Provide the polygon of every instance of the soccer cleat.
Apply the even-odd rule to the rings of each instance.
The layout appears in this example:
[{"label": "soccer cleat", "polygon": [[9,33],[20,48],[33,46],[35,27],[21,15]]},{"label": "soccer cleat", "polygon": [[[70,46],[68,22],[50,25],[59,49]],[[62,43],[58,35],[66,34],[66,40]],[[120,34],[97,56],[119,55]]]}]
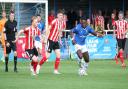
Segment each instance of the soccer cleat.
[{"label": "soccer cleat", "polygon": [[62,73],[58,72],[58,70],[54,70],[54,74],[58,75]]},{"label": "soccer cleat", "polygon": [[39,74],[40,69],[40,65],[37,65],[36,73]]},{"label": "soccer cleat", "polygon": [[36,73],[35,72],[31,72],[32,77],[33,76],[36,76]]},{"label": "soccer cleat", "polygon": [[86,71],[85,71],[84,75],[87,76],[88,75]]}]

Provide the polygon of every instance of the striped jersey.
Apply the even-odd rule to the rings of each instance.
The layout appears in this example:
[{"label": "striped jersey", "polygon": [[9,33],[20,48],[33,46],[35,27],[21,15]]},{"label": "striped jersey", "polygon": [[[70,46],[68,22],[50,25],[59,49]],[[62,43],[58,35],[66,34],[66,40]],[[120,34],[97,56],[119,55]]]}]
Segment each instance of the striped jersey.
[{"label": "striped jersey", "polygon": [[63,29],[64,30],[66,27],[66,22],[64,20],[60,21],[57,19],[56,19],[52,21],[51,25],[52,29],[51,27],[50,32],[48,39],[53,41],[56,42],[58,41],[60,34],[63,34],[61,33]]},{"label": "striped jersey", "polygon": [[24,33],[26,38],[25,37],[26,42],[25,49],[32,49],[34,46],[34,37],[38,35],[38,36],[42,34],[41,33],[39,29],[38,28],[37,26],[34,30],[31,26],[29,27],[28,27],[24,29]]},{"label": "striped jersey", "polygon": [[100,21],[101,28],[102,27],[104,30],[104,17],[102,16],[97,16],[95,19],[95,26],[97,26]]},{"label": "striped jersey", "polygon": [[128,24],[126,20],[119,20],[115,21],[115,29],[116,37],[119,39],[124,39],[126,35],[125,32],[126,34],[127,26]]}]

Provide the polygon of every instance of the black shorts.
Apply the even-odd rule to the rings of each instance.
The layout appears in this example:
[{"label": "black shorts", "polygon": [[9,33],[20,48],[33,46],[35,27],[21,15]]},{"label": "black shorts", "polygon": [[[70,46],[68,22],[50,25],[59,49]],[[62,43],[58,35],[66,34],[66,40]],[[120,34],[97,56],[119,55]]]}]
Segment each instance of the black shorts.
[{"label": "black shorts", "polygon": [[47,50],[50,54],[52,51],[53,50],[60,49],[59,42],[55,42],[51,40],[48,40],[48,50]]},{"label": "black shorts", "polygon": [[123,49],[124,50],[126,39],[117,39],[118,47],[119,49]]},{"label": "black shorts", "polygon": [[27,49],[26,52],[30,59],[31,60],[34,55],[37,56],[38,56],[38,52],[36,48],[32,48],[34,49]]},{"label": "black shorts", "polygon": [[12,53],[11,52],[11,50],[16,51],[16,43],[12,43],[12,41],[7,41],[10,45],[8,48],[6,45],[6,54]]}]

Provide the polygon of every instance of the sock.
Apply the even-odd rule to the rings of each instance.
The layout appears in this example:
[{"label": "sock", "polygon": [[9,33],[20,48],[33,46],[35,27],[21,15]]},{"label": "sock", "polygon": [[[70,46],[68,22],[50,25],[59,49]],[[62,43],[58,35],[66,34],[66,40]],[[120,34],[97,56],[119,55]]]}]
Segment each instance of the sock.
[{"label": "sock", "polygon": [[84,61],[82,64],[82,68],[86,71],[88,67],[88,63]]},{"label": "sock", "polygon": [[55,63],[54,69],[57,70],[58,70],[58,69],[60,62],[60,58],[56,58]]},{"label": "sock", "polygon": [[48,58],[44,57],[40,60],[39,66],[40,64],[40,66],[44,64],[44,63],[47,59]]},{"label": "sock", "polygon": [[14,70],[17,70],[17,56],[14,56]]},{"label": "sock", "polygon": [[123,65],[124,61],[123,51],[120,51],[119,54],[120,60]]},{"label": "sock", "polygon": [[8,71],[8,57],[5,57],[5,71]]},{"label": "sock", "polygon": [[31,64],[32,67],[34,65],[34,61],[32,59]]},{"label": "sock", "polygon": [[36,72],[36,67],[37,69],[38,62],[32,62],[34,63],[33,66],[34,72]]}]

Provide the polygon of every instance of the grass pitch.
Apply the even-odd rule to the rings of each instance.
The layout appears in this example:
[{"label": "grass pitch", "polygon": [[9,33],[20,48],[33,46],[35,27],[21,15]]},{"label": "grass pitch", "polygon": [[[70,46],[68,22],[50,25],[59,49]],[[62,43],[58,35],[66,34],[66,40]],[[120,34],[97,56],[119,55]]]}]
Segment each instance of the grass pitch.
[{"label": "grass pitch", "polygon": [[[37,76],[31,76],[29,68],[29,62],[18,62],[18,73],[14,73],[13,70],[13,62],[10,62],[9,65],[9,72],[7,73],[4,72],[4,63],[0,61],[0,89],[128,89],[128,67],[127,67],[124,69],[121,68],[120,65],[116,65],[114,60],[104,60],[90,61],[89,67],[88,70],[88,76],[82,76],[82,77],[78,75],[78,66],[76,61],[72,61],[68,60],[70,61],[61,61],[60,69],[61,75],[54,75],[53,72],[54,66],[54,62],[48,62],[43,65],[39,75]],[[128,62],[126,59],[126,63],[128,66]]]}]

